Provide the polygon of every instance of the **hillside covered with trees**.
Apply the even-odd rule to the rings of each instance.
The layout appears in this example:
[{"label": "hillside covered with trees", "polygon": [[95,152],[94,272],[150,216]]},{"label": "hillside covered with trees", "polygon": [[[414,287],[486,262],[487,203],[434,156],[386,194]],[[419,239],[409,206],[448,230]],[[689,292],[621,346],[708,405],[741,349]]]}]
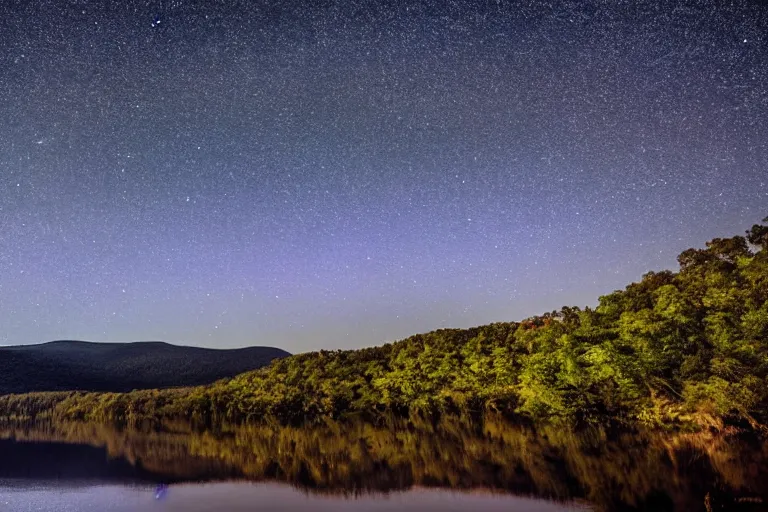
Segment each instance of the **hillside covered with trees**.
[{"label": "hillside covered with trees", "polygon": [[575,426],[592,424],[662,428],[721,428],[732,425],[763,431],[768,423],[768,225],[755,225],[743,236],[710,240],[704,249],[688,249],[678,256],[680,271],[648,272],[640,281],[600,298],[597,308],[569,307],[519,322],[500,323],[469,329],[443,329],[379,347],[357,350],[312,352],[276,360],[270,366],[207,386],[126,393],[59,393],[0,396],[0,414],[17,419],[39,415],[64,419],[129,423],[183,420],[207,426],[268,420],[292,424],[319,422],[325,418],[401,416],[434,417],[444,413],[475,415],[491,410],[520,421]]}]

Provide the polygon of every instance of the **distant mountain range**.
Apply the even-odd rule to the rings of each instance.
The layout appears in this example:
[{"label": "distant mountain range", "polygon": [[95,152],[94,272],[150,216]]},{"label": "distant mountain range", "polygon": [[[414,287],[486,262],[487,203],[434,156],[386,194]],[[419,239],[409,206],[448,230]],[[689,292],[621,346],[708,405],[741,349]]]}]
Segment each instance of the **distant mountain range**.
[{"label": "distant mountain range", "polygon": [[288,352],[272,347],[252,347],[226,350],[181,346],[160,342],[103,343],[63,340],[40,344],[0,347],[0,394],[40,391],[80,390],[121,392],[138,389],[201,385],[265,366],[274,359],[289,356]]}]

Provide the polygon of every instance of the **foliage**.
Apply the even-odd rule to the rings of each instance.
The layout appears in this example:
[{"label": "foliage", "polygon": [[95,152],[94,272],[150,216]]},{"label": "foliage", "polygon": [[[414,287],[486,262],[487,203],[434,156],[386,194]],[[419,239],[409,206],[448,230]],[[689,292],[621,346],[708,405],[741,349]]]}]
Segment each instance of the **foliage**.
[{"label": "foliage", "polygon": [[351,416],[381,418],[389,415],[434,418],[447,413],[478,415],[490,410],[525,421],[573,426],[592,424],[687,428],[738,426],[765,429],[768,414],[768,227],[757,225],[747,235],[709,241],[705,249],[688,249],[679,256],[680,272],[649,272],[638,282],[600,298],[597,308],[566,308],[515,323],[499,323],[468,329],[443,329],[379,347],[344,351],[320,351],[279,359],[267,367],[202,387],[114,394],[78,393],[0,398],[0,411],[17,416],[45,414],[63,418],[136,423],[145,421],[158,423],[174,417],[208,426],[259,421],[275,421],[285,424],[316,423]]}]

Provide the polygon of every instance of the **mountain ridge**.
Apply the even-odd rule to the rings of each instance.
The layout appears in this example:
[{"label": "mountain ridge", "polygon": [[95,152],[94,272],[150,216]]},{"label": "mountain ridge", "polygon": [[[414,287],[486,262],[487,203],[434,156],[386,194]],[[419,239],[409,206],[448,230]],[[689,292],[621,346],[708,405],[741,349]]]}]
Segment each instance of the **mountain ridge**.
[{"label": "mountain ridge", "polygon": [[273,360],[291,354],[278,348],[262,346],[222,349],[177,345],[161,341],[116,342],[94,342],[79,340],[55,340],[36,344],[0,346],[0,393],[21,393],[33,391],[55,391],[70,390],[122,392],[138,389],[192,386],[206,384],[244,372],[260,368]]},{"label": "mountain ridge", "polygon": [[157,346],[176,347],[192,349],[198,349],[223,352],[228,351],[244,350],[255,348],[265,348],[283,350],[276,347],[272,347],[261,345],[257,345],[242,347],[225,348],[207,347],[191,345],[185,345],[158,340],[115,341],[96,341],[72,339],[58,339],[38,343],[34,343],[11,345],[0,345],[0,350],[5,349],[21,349],[34,347],[39,348],[68,344],[74,345],[94,347],[118,347],[130,345],[143,346]]},{"label": "mountain ridge", "polygon": [[376,347],[353,350],[322,350],[279,359],[265,367],[203,386],[113,394],[69,392],[0,396],[0,419],[36,418],[157,426],[173,420],[201,428],[261,422],[291,425],[322,424],[328,420],[359,418],[381,423],[400,416],[416,424],[428,424],[446,414],[473,421],[489,412],[532,425],[553,424],[568,428],[603,426],[638,429],[727,432],[737,429],[768,435],[768,225],[755,224],[744,236],[711,239],[703,249],[689,248],[678,255],[679,270],[649,271],[638,281],[599,298],[596,308],[569,306],[516,322],[499,322],[468,329],[440,329]]}]

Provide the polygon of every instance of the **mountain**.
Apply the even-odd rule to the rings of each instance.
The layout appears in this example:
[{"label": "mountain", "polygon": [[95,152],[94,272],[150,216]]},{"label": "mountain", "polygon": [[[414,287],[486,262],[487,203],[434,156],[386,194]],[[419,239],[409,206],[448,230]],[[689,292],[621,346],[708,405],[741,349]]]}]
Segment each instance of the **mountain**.
[{"label": "mountain", "polygon": [[268,366],[208,385],[161,391],[137,391],[109,396],[98,393],[58,393],[0,396],[0,419],[50,417],[65,420],[160,424],[170,419],[205,426],[263,421],[300,424],[354,416],[378,420],[404,415],[414,423],[427,424],[444,413],[473,419],[485,413],[499,413],[518,421],[574,427],[589,425],[721,431],[730,426],[768,433],[768,225],[756,225],[743,236],[713,239],[702,249],[687,249],[678,256],[680,270],[648,272],[637,282],[599,298],[597,308],[566,307],[517,322],[497,323],[469,329],[443,329],[373,348],[305,353],[276,360]]},{"label": "mountain", "polygon": [[95,391],[130,391],[134,389],[159,388],[208,384],[220,379],[265,366],[275,359],[291,355],[283,350],[270,347],[253,347],[223,350],[173,345],[160,342],[107,343],[62,340],[41,344],[0,347],[0,394],[40,391],[80,390]]}]

